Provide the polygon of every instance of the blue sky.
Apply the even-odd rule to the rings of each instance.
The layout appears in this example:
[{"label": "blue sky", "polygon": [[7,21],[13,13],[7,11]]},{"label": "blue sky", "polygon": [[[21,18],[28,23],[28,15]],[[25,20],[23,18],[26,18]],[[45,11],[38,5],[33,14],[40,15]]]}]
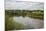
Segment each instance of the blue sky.
[{"label": "blue sky", "polygon": [[22,9],[29,10],[39,10],[37,9],[43,10],[44,8],[44,3],[42,2],[34,2],[28,1],[24,1],[18,0],[20,1],[16,0],[6,0],[5,3],[5,9],[17,9],[24,10]]}]

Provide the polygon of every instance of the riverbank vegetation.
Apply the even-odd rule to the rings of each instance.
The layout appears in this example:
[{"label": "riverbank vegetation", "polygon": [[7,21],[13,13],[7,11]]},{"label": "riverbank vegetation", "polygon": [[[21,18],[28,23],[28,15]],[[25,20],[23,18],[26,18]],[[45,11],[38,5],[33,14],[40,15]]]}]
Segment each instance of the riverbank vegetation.
[{"label": "riverbank vegetation", "polygon": [[13,21],[12,17],[9,16],[11,15],[5,15],[5,31],[12,30],[24,29],[24,25],[20,23],[16,22]]},{"label": "riverbank vegetation", "polygon": [[27,16],[33,18],[40,19],[44,19],[44,11],[42,10],[6,10],[6,14],[13,16],[23,16],[23,17]]},{"label": "riverbank vegetation", "polygon": [[24,29],[24,25],[20,23],[16,22],[13,21],[12,17],[15,16],[23,16],[23,17],[27,16],[31,18],[40,19],[42,19],[43,21],[44,17],[44,11],[42,10],[5,10],[5,30],[7,31],[8,30],[12,30],[16,29],[17,30],[22,28],[23,29]]}]

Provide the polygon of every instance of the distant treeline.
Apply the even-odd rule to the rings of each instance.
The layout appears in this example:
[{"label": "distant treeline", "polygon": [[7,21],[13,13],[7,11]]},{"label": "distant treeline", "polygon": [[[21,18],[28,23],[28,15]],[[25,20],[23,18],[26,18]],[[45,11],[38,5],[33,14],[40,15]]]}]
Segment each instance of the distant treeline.
[{"label": "distant treeline", "polygon": [[11,16],[21,16],[25,17],[26,16],[34,18],[43,19],[44,17],[44,10],[5,10],[5,14]]}]

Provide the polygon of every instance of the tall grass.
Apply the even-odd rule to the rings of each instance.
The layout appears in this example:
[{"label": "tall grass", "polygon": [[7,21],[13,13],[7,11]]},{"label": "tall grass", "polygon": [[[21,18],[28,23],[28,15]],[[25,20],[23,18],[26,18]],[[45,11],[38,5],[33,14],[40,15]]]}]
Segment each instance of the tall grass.
[{"label": "tall grass", "polygon": [[22,28],[23,30],[24,25],[20,23],[14,22],[12,18],[13,17],[11,17],[7,15],[5,17],[5,31],[10,30],[21,29]]}]

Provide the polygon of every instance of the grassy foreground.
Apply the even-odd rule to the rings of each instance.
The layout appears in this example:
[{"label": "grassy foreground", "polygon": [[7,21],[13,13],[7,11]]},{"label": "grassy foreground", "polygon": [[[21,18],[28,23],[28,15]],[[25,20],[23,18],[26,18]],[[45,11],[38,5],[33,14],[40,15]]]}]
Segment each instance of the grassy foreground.
[{"label": "grassy foreground", "polygon": [[5,18],[5,31],[12,30],[13,30],[17,29],[15,30],[19,29],[24,28],[24,25],[16,22],[14,22],[12,18],[9,17],[11,16],[6,15]]}]

